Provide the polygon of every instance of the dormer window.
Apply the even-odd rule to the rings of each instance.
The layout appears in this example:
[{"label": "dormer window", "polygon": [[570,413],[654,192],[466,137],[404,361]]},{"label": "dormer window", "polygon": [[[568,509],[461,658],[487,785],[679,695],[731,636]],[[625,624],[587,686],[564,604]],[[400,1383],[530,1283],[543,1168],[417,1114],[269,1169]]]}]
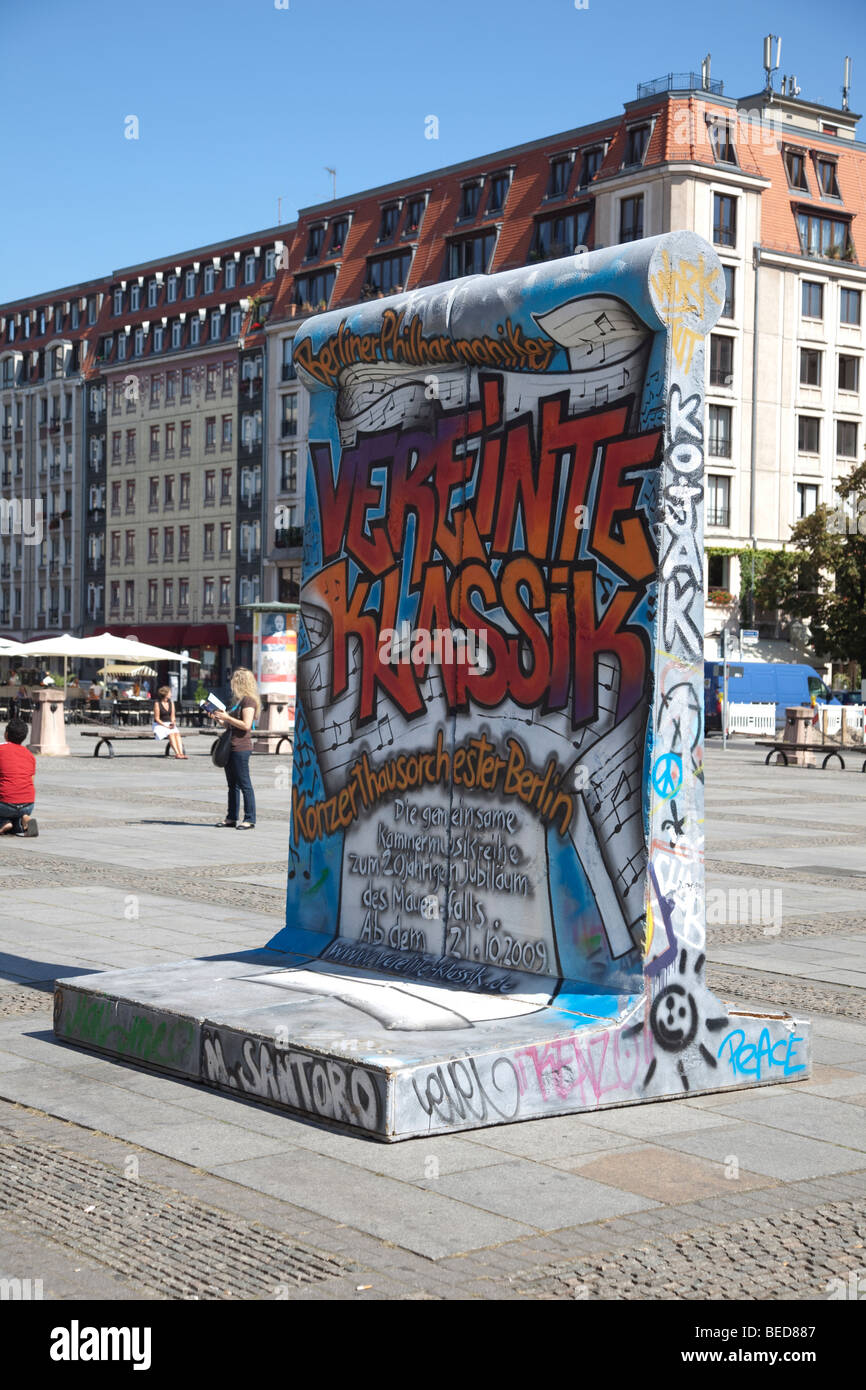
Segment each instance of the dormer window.
[{"label": "dormer window", "polygon": [[130,311],[135,312],[139,310],[141,306],[141,287],[136,284],[130,287]]},{"label": "dormer window", "polygon": [[225,265],[224,272],[224,289],[235,289],[237,282],[237,262],[233,259],[228,259]]},{"label": "dormer window", "polygon": [[710,126],[710,138],[715,162],[736,165],[737,161],[731,126],[726,120],[712,122]]},{"label": "dormer window", "polygon": [[549,180],[547,197],[556,197],[563,196],[567,193],[572,165],[572,155],[558,156],[551,160]]},{"label": "dormer window", "polygon": [[838,182],[836,160],[828,159],[815,155],[815,165],[819,188],[822,197],[839,199],[841,197]]},{"label": "dormer window", "polygon": [[481,183],[478,179],[462,185],[461,196],[461,206],[460,215],[461,219],[474,218],[477,214],[480,205]]},{"label": "dormer window", "polygon": [[148,307],[153,308],[157,306],[159,297],[159,285],[156,279],[151,279],[148,283]]},{"label": "dormer window", "polygon": [[604,146],[597,146],[583,151],[580,170],[578,178],[578,188],[587,188],[600,169],[603,162],[604,154]]},{"label": "dormer window", "polygon": [[254,282],[256,278],[256,256],[252,253],[248,253],[244,258],[243,264],[244,266],[244,283],[249,284]]},{"label": "dormer window", "polygon": [[789,187],[796,190],[808,192],[809,188],[806,171],[806,158],[804,152],[796,149],[786,149],[784,156],[786,170]]},{"label": "dormer window", "polygon": [[325,231],[324,224],[318,224],[310,227],[308,235],[308,240],[306,254],[306,259],[313,259],[318,258],[321,254]]},{"label": "dormer window", "polygon": [[196,290],[196,273],[194,269],[190,269],[185,272],[184,279],[184,292],[187,299],[195,298]]},{"label": "dormer window", "polygon": [[273,279],[275,273],[276,259],[276,251],[274,247],[270,247],[265,253],[264,262],[264,278],[268,281]]},{"label": "dormer window", "polygon": [[494,174],[489,180],[490,190],[486,208],[486,215],[499,213],[503,210],[510,186],[511,176],[509,171],[504,171]]},{"label": "dormer window", "polygon": [[213,265],[208,265],[204,267],[203,276],[203,293],[207,295],[214,293],[215,281],[215,271]]},{"label": "dormer window", "polygon": [[399,219],[400,207],[399,203],[393,203],[382,208],[380,229],[378,238],[379,242],[391,239],[396,233]]},{"label": "dormer window", "polygon": [[331,234],[328,251],[331,255],[339,253],[343,251],[348,233],[349,223],[349,218],[344,216],[334,219],[331,225]]},{"label": "dormer window", "polygon": [[642,165],[648,147],[650,131],[650,124],[642,124],[627,128],[625,152],[623,163],[624,167]]},{"label": "dormer window", "polygon": [[113,314],[117,316],[123,313],[123,292],[121,288],[118,287],[113,290]]}]

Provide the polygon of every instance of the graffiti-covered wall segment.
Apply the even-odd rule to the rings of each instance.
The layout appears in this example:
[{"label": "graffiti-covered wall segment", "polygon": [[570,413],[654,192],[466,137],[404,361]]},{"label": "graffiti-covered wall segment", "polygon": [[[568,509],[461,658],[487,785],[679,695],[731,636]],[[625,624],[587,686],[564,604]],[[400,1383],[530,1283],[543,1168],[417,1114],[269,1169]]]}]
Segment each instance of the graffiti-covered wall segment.
[{"label": "graffiti-covered wall segment", "polygon": [[[706,987],[703,828],[702,514],[704,447],[704,340],[725,299],[721,266],[709,245],[685,232],[496,275],[479,276],[312,318],[295,338],[296,371],[311,391],[286,926],[260,955],[210,972],[198,1067],[206,1082],[393,1138],[710,1089],[790,1080],[808,1073],[808,1024],[736,1013]],[[174,1001],[190,987],[161,976]],[[60,1011],[75,1026],[77,1002]]]}]

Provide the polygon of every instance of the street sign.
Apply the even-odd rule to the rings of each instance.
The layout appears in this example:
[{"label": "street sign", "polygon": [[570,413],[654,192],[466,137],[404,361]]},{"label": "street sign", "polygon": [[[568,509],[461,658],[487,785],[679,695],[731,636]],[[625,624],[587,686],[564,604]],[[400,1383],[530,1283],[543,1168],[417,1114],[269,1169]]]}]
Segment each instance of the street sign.
[{"label": "street sign", "polygon": [[759,634],[757,630],[740,630],[740,642],[741,646],[746,645],[755,645],[758,640]]}]

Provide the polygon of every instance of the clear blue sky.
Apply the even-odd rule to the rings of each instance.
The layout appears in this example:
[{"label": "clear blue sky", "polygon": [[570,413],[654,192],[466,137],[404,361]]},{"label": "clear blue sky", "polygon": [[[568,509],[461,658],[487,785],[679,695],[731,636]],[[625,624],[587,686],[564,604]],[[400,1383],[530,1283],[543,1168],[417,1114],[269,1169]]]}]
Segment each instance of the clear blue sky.
[{"label": "clear blue sky", "polygon": [[[589,0],[588,9],[575,9],[574,0],[290,0],[288,10],[263,0],[0,0],[4,138],[0,150],[0,302],[87,279],[118,267],[277,223],[277,198],[282,195],[282,221],[331,195],[325,165],[337,167],[337,194],[345,194],[618,113],[638,83],[671,71],[697,71],[707,50],[728,95],[748,95],[762,88],[762,35],[782,33],[782,73],[797,73],[804,97],[839,105],[843,56],[853,57],[852,109],[866,110],[866,4],[860,0],[690,0]],[[439,140],[424,139],[427,115],[439,117]],[[124,139],[124,120],[137,115],[139,140]]]}]

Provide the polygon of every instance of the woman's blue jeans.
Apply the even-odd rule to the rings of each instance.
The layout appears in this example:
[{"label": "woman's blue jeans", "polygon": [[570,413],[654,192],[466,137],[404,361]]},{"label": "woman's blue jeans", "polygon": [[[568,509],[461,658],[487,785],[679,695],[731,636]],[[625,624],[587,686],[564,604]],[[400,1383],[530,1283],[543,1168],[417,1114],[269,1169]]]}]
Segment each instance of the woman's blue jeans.
[{"label": "woman's blue jeans", "polygon": [[254,824],[256,820],[256,803],[249,772],[250,751],[236,752],[232,751],[225,769],[228,786],[228,799],[227,820],[237,822],[241,792],[243,796],[244,820]]}]

